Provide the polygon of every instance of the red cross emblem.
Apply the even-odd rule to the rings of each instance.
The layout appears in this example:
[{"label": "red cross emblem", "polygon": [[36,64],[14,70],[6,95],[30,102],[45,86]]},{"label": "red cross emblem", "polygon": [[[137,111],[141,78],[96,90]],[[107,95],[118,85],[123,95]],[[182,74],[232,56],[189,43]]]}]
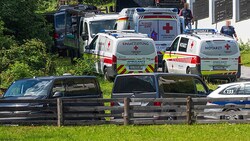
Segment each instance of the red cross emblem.
[{"label": "red cross emblem", "polygon": [[194,42],[191,43],[191,48],[195,47],[194,46]]},{"label": "red cross emblem", "polygon": [[134,46],[134,50],[136,50],[137,51],[139,47],[138,46]]},{"label": "red cross emblem", "polygon": [[230,45],[228,44],[227,43],[225,47],[228,51],[230,49]]},{"label": "red cross emblem", "polygon": [[109,48],[111,44],[109,40],[108,44],[108,48]]},{"label": "red cross emblem", "polygon": [[172,31],[173,29],[172,25],[171,27],[169,23],[166,23],[166,26],[163,26],[163,30],[167,31],[166,32],[166,33],[170,33],[171,29]]}]

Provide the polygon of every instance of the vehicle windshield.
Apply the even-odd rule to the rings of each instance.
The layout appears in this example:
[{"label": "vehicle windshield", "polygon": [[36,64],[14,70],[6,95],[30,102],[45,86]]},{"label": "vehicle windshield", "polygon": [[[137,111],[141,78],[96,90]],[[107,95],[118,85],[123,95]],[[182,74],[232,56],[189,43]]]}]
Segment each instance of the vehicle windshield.
[{"label": "vehicle windshield", "polygon": [[154,78],[153,76],[141,75],[137,75],[139,76],[133,76],[117,77],[117,78],[113,91],[113,93],[147,93],[156,92],[156,90]]},{"label": "vehicle windshield", "polygon": [[116,21],[116,19],[111,19],[113,20],[94,21],[90,23],[90,31],[92,38],[98,33],[104,30],[112,30],[114,27],[114,25]]},{"label": "vehicle windshield", "polygon": [[3,97],[17,97],[34,96],[46,96],[48,93],[49,87],[52,82],[52,80],[41,80],[34,79],[30,80],[20,80],[15,82],[10,86],[6,92]]},{"label": "vehicle windshield", "polygon": [[65,13],[63,12],[57,15],[55,15],[55,22],[54,20],[55,24],[55,28],[58,29],[64,29],[65,27],[66,22],[67,24],[67,26],[68,28],[71,24],[71,17],[67,15],[66,18],[67,16],[66,20],[67,18],[67,22],[65,20]]}]

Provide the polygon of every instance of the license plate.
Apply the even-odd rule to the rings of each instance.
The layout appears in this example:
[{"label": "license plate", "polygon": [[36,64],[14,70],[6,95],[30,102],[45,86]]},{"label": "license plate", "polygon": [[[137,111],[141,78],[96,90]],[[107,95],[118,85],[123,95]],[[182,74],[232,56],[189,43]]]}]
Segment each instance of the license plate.
[{"label": "license plate", "polygon": [[142,70],[143,68],[143,66],[129,66],[129,69],[132,70]]},{"label": "license plate", "polygon": [[139,102],[130,102],[130,105],[133,106],[139,106],[143,103]]},{"label": "license plate", "polygon": [[225,66],[213,66],[213,70],[226,70],[228,68]]}]

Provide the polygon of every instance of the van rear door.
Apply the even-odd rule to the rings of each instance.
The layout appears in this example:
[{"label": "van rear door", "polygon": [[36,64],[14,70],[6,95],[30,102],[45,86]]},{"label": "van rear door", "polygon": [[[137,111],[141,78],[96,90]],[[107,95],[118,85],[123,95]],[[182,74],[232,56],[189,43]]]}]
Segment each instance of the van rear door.
[{"label": "van rear door", "polygon": [[150,72],[154,72],[156,67],[155,64],[157,56],[154,44],[152,39],[147,38],[141,39],[130,39],[120,40],[117,46],[116,56],[117,58],[117,74],[136,73]]},{"label": "van rear door", "polygon": [[207,40],[209,41],[204,41],[201,45],[200,54],[201,52],[200,58],[201,56],[201,71],[202,75],[216,75],[220,74],[225,75],[234,75],[237,73],[238,69],[240,53],[239,52],[239,48],[236,42],[232,40]]}]

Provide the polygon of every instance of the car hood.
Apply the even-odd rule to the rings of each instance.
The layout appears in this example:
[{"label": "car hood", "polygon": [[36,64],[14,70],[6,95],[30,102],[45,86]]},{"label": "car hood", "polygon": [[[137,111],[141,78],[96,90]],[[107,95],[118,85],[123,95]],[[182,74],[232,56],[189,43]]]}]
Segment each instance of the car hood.
[{"label": "car hood", "polygon": [[[45,96],[26,96],[24,97],[4,97],[0,100],[30,100],[41,99],[45,99]],[[21,107],[28,106],[32,103],[13,103],[15,102],[11,103],[7,103],[1,102],[0,105],[0,107]]]}]

